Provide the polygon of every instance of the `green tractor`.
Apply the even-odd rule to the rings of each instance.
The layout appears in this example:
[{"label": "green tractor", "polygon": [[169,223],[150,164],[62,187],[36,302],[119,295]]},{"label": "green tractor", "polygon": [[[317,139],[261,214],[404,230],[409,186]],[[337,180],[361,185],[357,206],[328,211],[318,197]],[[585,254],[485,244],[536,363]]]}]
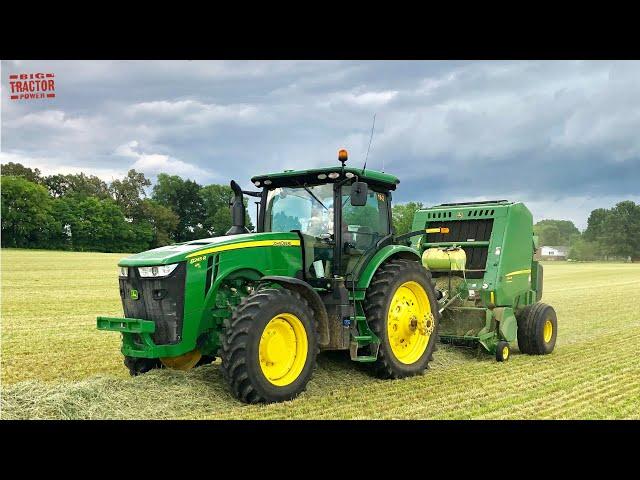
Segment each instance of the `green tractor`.
[{"label": "green tractor", "polygon": [[[232,227],[224,236],[170,245],[123,258],[119,263],[119,283],[125,318],[97,317],[97,329],[121,332],[124,361],[132,376],[157,368],[189,369],[220,357],[222,373],[235,397],[249,403],[291,400],[305,389],[314,369],[319,350],[348,350],[352,361],[370,363],[374,371],[383,378],[400,378],[423,373],[433,356],[438,335],[445,341],[478,344],[506,361],[509,343],[517,339],[521,350],[527,353],[550,353],[556,341],[556,318],[552,308],[538,302],[542,291],[542,267],[532,259],[533,242],[531,215],[523,205],[504,202],[442,206],[416,213],[412,232],[397,238],[392,227],[391,194],[400,182],[396,177],[377,171],[346,167],[347,151],[339,151],[340,166],[300,171],[290,170],[251,178],[258,191],[243,191],[233,180]],[[246,231],[243,194],[260,198],[256,234]]]}]

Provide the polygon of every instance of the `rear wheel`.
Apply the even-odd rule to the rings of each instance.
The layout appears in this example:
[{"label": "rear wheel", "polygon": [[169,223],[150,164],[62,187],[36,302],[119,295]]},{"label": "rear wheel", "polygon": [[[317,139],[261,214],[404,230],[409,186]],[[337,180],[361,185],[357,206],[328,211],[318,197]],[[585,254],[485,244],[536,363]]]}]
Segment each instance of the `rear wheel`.
[{"label": "rear wheel", "polygon": [[532,305],[525,307],[517,316],[518,329],[517,338],[520,351],[527,354],[537,355],[548,354],[552,352],[555,346],[557,335],[557,316],[555,310],[549,305],[539,302]]},{"label": "rear wheel", "polygon": [[305,389],[315,367],[318,350],[318,337],[313,313],[306,300],[296,293],[283,289],[264,289],[244,298],[229,319],[225,320],[225,330],[222,335],[222,346],[220,355],[222,359],[222,372],[235,397],[246,403],[271,402],[289,400],[295,397]]},{"label": "rear wheel", "polygon": [[382,378],[401,378],[422,373],[431,361],[437,337],[438,312],[436,298],[429,271],[416,261],[400,259],[394,259],[381,266],[374,276],[366,293],[364,307],[368,324],[381,341],[375,366],[376,372]]}]

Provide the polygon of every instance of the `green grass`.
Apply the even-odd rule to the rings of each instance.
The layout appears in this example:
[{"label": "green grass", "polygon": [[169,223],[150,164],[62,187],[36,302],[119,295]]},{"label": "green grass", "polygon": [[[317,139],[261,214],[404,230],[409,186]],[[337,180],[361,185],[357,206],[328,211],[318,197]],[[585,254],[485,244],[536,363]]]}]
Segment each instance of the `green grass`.
[{"label": "green grass", "polygon": [[185,372],[162,370],[131,379],[126,372],[119,351],[119,335],[95,330],[95,315],[121,315],[115,264],[122,255],[18,250],[2,250],[2,418],[236,418],[259,419],[282,418],[406,418],[410,419],[523,418],[571,419],[576,418],[640,418],[640,310],[637,295],[640,290],[640,264],[546,263],[544,301],[555,306],[559,320],[559,338],[553,355],[536,357],[518,354],[516,345],[508,362],[499,364],[491,356],[455,347],[440,346],[426,375],[395,381],[373,379],[366,366],[352,363],[344,353],[320,354],[317,370],[305,393],[295,400],[281,404],[246,406],[233,399],[226,389],[217,363]]}]

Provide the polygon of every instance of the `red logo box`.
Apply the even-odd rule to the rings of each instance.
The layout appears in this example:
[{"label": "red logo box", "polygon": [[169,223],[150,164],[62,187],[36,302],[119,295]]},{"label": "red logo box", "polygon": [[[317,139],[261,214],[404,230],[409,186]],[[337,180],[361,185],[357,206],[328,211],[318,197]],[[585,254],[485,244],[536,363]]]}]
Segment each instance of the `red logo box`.
[{"label": "red logo box", "polygon": [[31,73],[27,74],[9,74],[10,96],[10,100],[30,100],[50,98],[55,98],[55,75],[52,73]]}]

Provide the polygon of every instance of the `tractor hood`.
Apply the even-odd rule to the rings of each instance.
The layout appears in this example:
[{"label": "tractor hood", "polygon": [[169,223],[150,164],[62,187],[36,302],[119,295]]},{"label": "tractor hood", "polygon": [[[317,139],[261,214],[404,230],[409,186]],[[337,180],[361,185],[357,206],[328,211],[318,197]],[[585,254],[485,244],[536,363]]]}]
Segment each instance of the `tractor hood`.
[{"label": "tractor hood", "polygon": [[282,232],[265,232],[223,236],[175,244],[157,248],[126,257],[120,260],[118,266],[131,266],[136,267],[172,264],[184,261],[189,257],[239,248],[245,248],[276,245],[276,242],[292,242],[292,245],[299,245],[299,238],[296,233]]}]

